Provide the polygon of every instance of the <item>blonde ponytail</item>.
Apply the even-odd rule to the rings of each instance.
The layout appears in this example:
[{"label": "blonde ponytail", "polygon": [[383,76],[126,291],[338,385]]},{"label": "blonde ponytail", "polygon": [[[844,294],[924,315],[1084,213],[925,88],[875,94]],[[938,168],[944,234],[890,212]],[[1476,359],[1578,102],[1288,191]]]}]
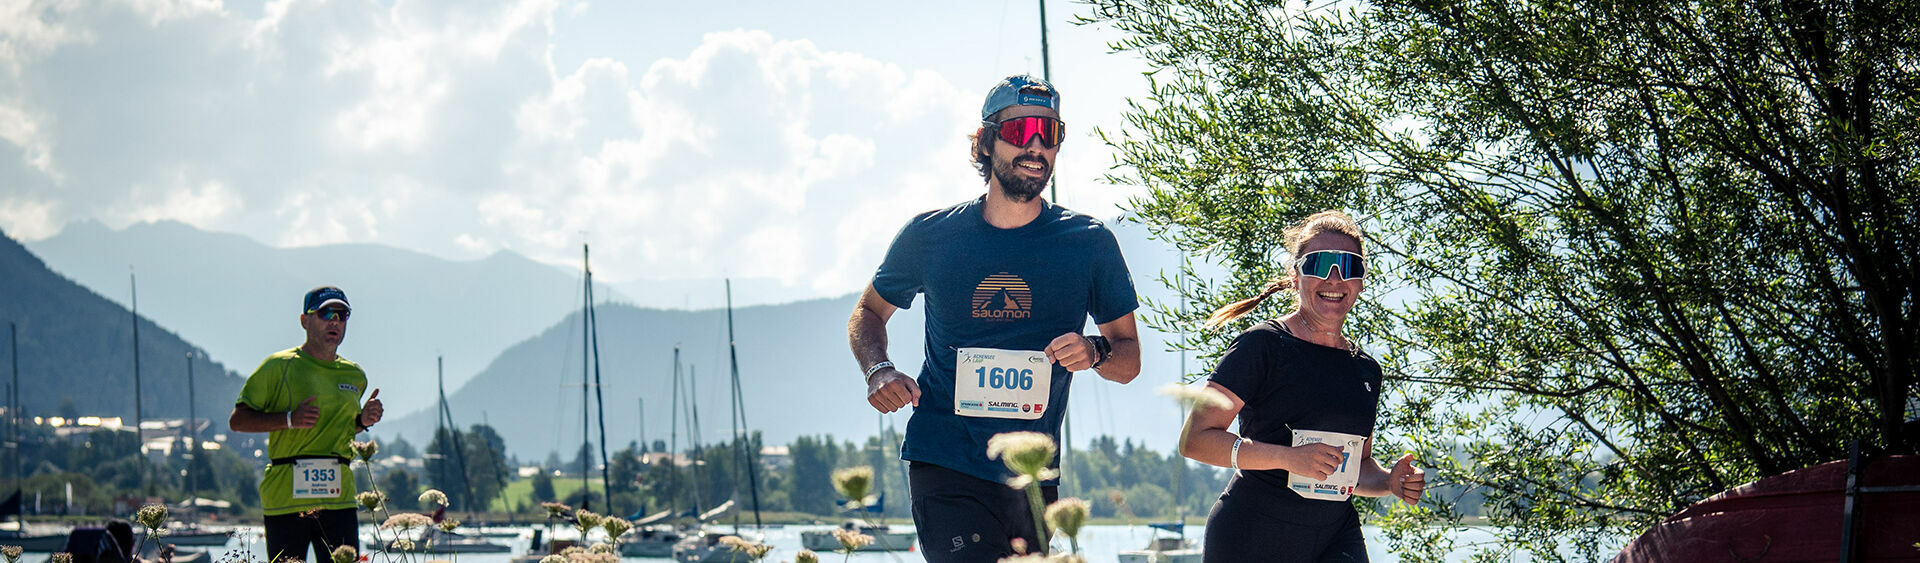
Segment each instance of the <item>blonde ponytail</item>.
[{"label": "blonde ponytail", "polygon": [[1290,275],[1284,274],[1269,281],[1261,293],[1254,297],[1234,302],[1214,311],[1208,318],[1205,327],[1210,328],[1216,328],[1234,320],[1250,312],[1270,296],[1283,290],[1292,288],[1292,280]]}]

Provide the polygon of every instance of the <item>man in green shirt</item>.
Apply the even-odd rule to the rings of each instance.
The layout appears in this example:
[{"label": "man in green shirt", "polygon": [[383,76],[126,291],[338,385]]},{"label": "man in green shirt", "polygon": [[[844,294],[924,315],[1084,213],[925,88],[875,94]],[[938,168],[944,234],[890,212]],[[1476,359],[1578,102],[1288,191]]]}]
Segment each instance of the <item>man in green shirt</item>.
[{"label": "man in green shirt", "polygon": [[[303,345],[270,355],[246,381],[229,421],[235,432],[267,432],[270,462],[260,484],[268,558],[275,563],[287,559],[324,560],[333,549],[344,544],[357,547],[356,489],[350,465],[352,436],[381,420],[384,411],[376,389],[361,403],[367,388],[367,376],[358,365],[337,355],[351,311],[344,292],[337,287],[323,286],[307,292],[299,322],[306,333]],[[317,558],[307,558],[309,545]]]}]

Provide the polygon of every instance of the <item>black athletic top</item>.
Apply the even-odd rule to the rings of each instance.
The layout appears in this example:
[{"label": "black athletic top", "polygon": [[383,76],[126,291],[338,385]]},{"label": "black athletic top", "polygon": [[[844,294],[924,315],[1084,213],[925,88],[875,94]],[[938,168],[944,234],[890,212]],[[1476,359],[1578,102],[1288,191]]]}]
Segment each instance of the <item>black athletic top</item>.
[{"label": "black athletic top", "polygon": [[[1365,437],[1373,434],[1382,374],[1379,364],[1368,354],[1319,345],[1295,337],[1277,320],[1267,320],[1242,333],[1224,353],[1210,380],[1228,389],[1245,403],[1238,415],[1241,436],[1264,443],[1291,446],[1293,429],[1335,432]],[[1298,516],[1331,519],[1349,509],[1350,503],[1304,499],[1288,488],[1288,471],[1278,470],[1246,470],[1230,484],[1225,496],[1252,495],[1257,502],[1284,505],[1287,512],[1299,512]]]}]

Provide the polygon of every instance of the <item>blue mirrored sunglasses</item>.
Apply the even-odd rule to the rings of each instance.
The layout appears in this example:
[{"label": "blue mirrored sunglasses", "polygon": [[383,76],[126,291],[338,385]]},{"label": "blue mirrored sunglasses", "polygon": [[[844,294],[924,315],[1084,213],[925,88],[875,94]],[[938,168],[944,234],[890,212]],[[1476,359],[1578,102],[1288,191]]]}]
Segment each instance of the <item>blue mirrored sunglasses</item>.
[{"label": "blue mirrored sunglasses", "polygon": [[349,310],[333,307],[329,307],[312,312],[320,319],[326,321],[336,321],[334,320],[344,321],[348,319],[351,314]]},{"label": "blue mirrored sunglasses", "polygon": [[1338,268],[1343,279],[1360,279],[1365,277],[1366,270],[1363,257],[1355,253],[1337,250],[1324,250],[1305,254],[1297,258],[1296,265],[1303,275],[1329,280],[1333,268]]}]

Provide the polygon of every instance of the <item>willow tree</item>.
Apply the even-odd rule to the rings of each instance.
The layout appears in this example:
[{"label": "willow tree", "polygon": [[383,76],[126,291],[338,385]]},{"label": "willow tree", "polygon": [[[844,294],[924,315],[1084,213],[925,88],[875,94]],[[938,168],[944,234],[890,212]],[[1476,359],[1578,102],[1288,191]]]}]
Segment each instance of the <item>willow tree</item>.
[{"label": "willow tree", "polygon": [[[1350,327],[1395,380],[1382,421],[1390,447],[1420,451],[1439,477],[1486,495],[1486,514],[1501,530],[1503,546],[1557,559],[1552,547],[1635,533],[1706,495],[1761,477],[1845,457],[1850,442],[1910,451],[1920,325],[1915,309],[1920,263],[1920,176],[1914,156],[1920,137],[1916,4],[1909,1],[1402,1],[1290,3],[1096,0],[1092,22],[1127,33],[1113,48],[1141,56],[1152,66],[1150,95],[1132,102],[1124,129],[1102,133],[1119,155],[1112,181],[1148,187],[1132,214],[1192,257],[1228,266],[1230,279],[1184,284],[1187,307],[1157,307],[1151,322],[1191,334],[1187,347],[1218,352],[1240,327],[1201,331],[1200,310],[1247,296],[1281,270],[1281,228],[1321,208],[1343,208],[1361,217],[1373,265],[1367,298]],[[1448,548],[1429,523],[1459,520],[1442,497],[1439,508],[1391,511],[1386,518],[1401,546],[1427,545],[1429,555]],[[1284,312],[1286,300],[1270,300],[1267,316]]]}]

